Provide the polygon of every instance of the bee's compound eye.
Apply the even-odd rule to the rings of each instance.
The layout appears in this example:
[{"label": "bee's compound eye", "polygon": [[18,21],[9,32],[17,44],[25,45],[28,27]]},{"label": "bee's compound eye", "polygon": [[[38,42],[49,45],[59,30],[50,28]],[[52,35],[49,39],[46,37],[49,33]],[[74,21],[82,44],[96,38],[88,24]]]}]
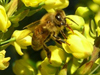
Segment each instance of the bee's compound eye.
[{"label": "bee's compound eye", "polygon": [[61,16],[62,15],[58,14],[55,16],[57,20],[61,21]]}]

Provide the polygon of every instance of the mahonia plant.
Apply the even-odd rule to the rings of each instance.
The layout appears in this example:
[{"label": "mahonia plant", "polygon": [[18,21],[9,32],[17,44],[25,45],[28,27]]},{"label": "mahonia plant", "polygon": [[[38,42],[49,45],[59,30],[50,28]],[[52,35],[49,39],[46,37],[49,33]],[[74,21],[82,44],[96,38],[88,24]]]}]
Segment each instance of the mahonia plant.
[{"label": "mahonia plant", "polygon": [[[63,33],[63,35],[68,38],[61,38],[64,40],[63,43],[59,44],[54,41],[50,40],[47,44],[48,51],[43,48],[41,50],[35,51],[32,50],[31,46],[32,44],[32,36],[34,33],[34,28],[27,29],[27,25],[25,28],[26,22],[26,18],[29,18],[29,22],[33,19],[29,17],[33,17],[35,20],[38,16],[40,20],[40,16],[37,15],[45,12],[41,12],[44,11],[48,13],[54,12],[58,10],[63,10],[63,8],[66,13],[70,11],[66,11],[67,7],[69,6],[70,2],[69,0],[1,0],[0,3],[0,70],[4,70],[9,69],[9,65],[12,65],[12,64],[9,64],[10,60],[14,59],[10,57],[5,57],[6,52],[8,52],[10,48],[11,49],[15,50],[18,55],[16,54],[12,54],[15,56],[19,56],[22,58],[16,58],[16,59],[13,63],[12,71],[13,69],[14,74],[19,75],[99,75],[100,73],[99,68],[100,70],[100,58],[99,54],[100,50],[100,1],[98,0],[80,0],[80,2],[75,6],[77,7],[74,14],[66,15],[66,24],[67,26],[64,31],[65,31],[65,36]],[[32,56],[31,57],[29,51],[32,52],[33,51],[33,52]],[[36,59],[32,59],[33,56]],[[47,55],[49,52],[49,56]],[[35,55],[38,54],[38,56]],[[58,18],[59,20],[59,15]],[[36,54],[34,53],[37,52]]]}]

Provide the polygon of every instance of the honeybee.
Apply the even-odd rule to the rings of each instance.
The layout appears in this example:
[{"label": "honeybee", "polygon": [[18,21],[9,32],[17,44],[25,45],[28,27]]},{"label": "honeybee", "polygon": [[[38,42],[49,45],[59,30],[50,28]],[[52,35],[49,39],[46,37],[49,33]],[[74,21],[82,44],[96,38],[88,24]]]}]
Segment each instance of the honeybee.
[{"label": "honeybee", "polygon": [[61,44],[62,43],[66,43],[64,40],[59,37],[58,36],[59,33],[61,33],[64,38],[67,39],[66,36],[63,31],[64,28],[67,27],[72,30],[66,22],[66,15],[64,11],[62,10],[57,10],[56,12],[48,13],[44,15],[41,19],[35,22],[34,22],[24,28],[30,29],[33,33],[32,40],[32,48],[35,50],[39,50],[43,47],[44,47],[47,53],[47,57],[50,58],[51,55],[50,52],[45,43],[51,38],[57,42]]}]

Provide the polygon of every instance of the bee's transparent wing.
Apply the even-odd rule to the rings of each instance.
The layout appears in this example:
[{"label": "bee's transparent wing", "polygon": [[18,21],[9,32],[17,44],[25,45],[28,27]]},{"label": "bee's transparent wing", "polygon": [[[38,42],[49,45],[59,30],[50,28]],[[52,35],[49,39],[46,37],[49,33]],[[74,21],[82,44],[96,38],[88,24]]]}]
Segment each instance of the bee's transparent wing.
[{"label": "bee's transparent wing", "polygon": [[36,26],[40,24],[40,20],[33,22],[23,28],[24,29],[28,29],[32,31],[33,31]]},{"label": "bee's transparent wing", "polygon": [[40,22],[40,20],[33,22],[23,28],[24,30],[23,29],[20,36],[19,34],[19,37],[17,38],[22,39],[27,36],[34,31],[34,29]]}]

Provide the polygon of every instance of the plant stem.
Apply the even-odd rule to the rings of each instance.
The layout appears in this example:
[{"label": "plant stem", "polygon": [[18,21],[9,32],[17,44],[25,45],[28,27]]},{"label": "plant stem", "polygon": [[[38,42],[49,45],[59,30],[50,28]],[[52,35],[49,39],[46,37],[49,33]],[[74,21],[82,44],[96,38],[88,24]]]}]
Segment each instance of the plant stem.
[{"label": "plant stem", "polygon": [[93,74],[100,66],[100,64],[89,74],[89,75]]},{"label": "plant stem", "polygon": [[11,38],[11,39],[4,41],[0,43],[0,46],[10,42],[12,42],[16,40],[15,38]]}]

